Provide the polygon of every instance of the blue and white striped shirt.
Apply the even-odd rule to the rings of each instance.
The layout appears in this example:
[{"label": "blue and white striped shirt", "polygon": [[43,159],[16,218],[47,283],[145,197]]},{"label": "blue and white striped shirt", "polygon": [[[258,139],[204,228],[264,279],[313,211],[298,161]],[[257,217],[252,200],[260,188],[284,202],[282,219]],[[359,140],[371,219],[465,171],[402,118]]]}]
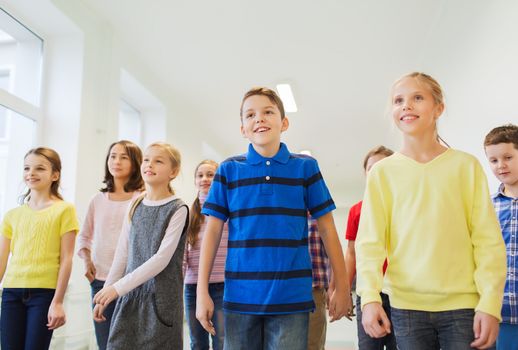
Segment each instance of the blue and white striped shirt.
[{"label": "blue and white striped shirt", "polygon": [[278,152],[273,158],[266,158],[257,153],[251,144],[247,154],[229,158],[220,165],[201,213],[219,218],[224,221],[229,220],[229,239],[225,275],[224,310],[234,312],[252,314],[285,314],[310,311],[314,308],[312,296],[312,271],[308,248],[308,235],[307,214],[308,210],[315,219],[336,208],[322,177],[316,160],[311,157],[290,153],[282,142]]},{"label": "blue and white striped shirt", "polygon": [[506,245],[507,263],[507,273],[502,310],[502,319],[504,323],[518,324],[518,198],[510,198],[504,194],[504,188],[502,183],[499,188],[498,192],[492,196],[493,202],[501,227],[504,240]]}]

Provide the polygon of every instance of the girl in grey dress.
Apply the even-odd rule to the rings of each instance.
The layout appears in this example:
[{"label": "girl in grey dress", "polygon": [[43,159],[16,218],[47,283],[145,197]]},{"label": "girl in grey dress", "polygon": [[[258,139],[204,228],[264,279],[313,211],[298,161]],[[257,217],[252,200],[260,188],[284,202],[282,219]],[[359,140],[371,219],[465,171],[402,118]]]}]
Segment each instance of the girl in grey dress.
[{"label": "girl in grey dress", "polygon": [[133,203],[123,228],[117,248],[115,258],[104,288],[95,296],[94,321],[103,321],[103,311],[110,302],[117,299],[116,305],[110,329],[108,349],[183,349],[183,306],[182,295],[183,291],[182,264],[188,217],[188,210],[183,201],[175,196],[170,186],[170,181],[176,177],[180,168],[180,154],[174,147],[164,143],[154,143],[146,149],[141,169],[146,186],[146,192]]}]

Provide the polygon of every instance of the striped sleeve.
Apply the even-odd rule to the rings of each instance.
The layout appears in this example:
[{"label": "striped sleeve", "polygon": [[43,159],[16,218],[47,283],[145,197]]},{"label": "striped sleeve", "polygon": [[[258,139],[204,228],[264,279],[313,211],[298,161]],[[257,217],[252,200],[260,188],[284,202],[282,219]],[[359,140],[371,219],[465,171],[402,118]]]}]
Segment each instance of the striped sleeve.
[{"label": "striped sleeve", "polygon": [[306,204],[310,212],[312,217],[316,219],[333,210],[336,209],[334,202],[326,185],[316,160],[312,159],[312,161],[308,162],[306,174]]},{"label": "striped sleeve", "polygon": [[228,220],[229,212],[227,198],[227,180],[225,168],[226,163],[222,163],[218,169],[210,189],[209,194],[205,203],[202,209],[202,214],[216,217],[224,221]]}]

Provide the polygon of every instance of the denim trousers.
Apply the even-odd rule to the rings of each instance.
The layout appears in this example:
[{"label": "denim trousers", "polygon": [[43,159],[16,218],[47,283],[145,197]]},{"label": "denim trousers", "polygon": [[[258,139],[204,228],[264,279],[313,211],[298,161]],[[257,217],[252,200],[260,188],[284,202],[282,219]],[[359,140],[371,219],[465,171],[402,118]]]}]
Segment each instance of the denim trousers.
[{"label": "denim trousers", "polygon": [[214,305],[214,314],[212,320],[216,332],[216,336],[212,336],[204,329],[196,318],[196,292],[197,284],[185,284],[184,289],[185,310],[187,322],[189,328],[190,338],[190,348],[194,350],[206,350],[210,349],[209,342],[210,337],[212,341],[212,349],[217,350],[223,350],[225,332],[223,311],[222,307],[223,301],[224,283],[209,283],[209,294],[213,301]]},{"label": "denim trousers", "polygon": [[473,309],[464,309],[436,312],[421,311],[392,308],[392,319],[399,350],[457,350],[472,349],[470,343],[474,341],[473,324],[475,314]]},{"label": "denim trousers", "polygon": [[497,340],[496,347],[497,350],[518,350],[518,324],[501,323],[499,333]]},{"label": "denim trousers", "polygon": [[308,331],[309,319],[309,312],[290,314],[268,315],[264,315],[242,314],[230,312],[225,312],[225,350],[278,350],[282,349],[297,350],[307,350]]},{"label": "denim trousers", "polygon": [[[356,300],[357,325],[358,333],[358,342],[359,350],[382,350],[386,348],[388,350],[396,350],[397,348],[396,339],[394,333],[393,326],[391,326],[391,333],[381,338],[373,338],[368,335],[365,331],[362,324],[361,299],[359,295]],[[382,306],[392,324],[391,317],[391,311],[389,299],[388,295],[381,293],[380,294],[382,301]]]},{"label": "denim trousers", "polygon": [[[116,300],[113,300],[107,307],[104,312],[104,316],[107,320],[99,323],[94,321],[95,337],[96,335],[97,344],[100,350],[106,350],[110,327],[111,322],[116,303]],[[92,300],[96,293],[100,291],[104,286],[105,281],[94,279],[90,284],[91,288]],[[96,306],[92,303],[92,307]]]},{"label": "denim trousers", "polygon": [[47,328],[49,307],[55,294],[55,289],[35,288],[5,288],[2,293],[1,313],[0,320],[1,346],[2,350],[45,350],[49,348],[53,332]]}]

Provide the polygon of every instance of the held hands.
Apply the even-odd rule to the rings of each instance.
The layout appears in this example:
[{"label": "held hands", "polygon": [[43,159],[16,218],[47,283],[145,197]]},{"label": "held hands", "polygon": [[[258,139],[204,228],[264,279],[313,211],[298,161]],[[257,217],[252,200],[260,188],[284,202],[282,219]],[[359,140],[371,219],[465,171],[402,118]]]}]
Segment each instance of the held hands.
[{"label": "held hands", "polygon": [[94,264],[91,259],[85,259],[84,263],[85,267],[85,277],[88,279],[89,283],[93,283],[92,282],[95,278],[96,273],[96,269]]},{"label": "held hands", "polygon": [[119,297],[119,296],[116,290],[113,286],[108,286],[99,291],[94,297],[93,302],[97,305],[95,305],[93,313],[93,317],[96,322],[102,322],[106,320],[103,314],[105,309],[111,302]]},{"label": "held hands", "polygon": [[65,324],[66,322],[66,318],[64,310],[63,305],[62,303],[58,303],[53,301],[50,306],[49,308],[48,315],[48,322],[46,326],[47,326],[49,330],[53,330],[58,328]]},{"label": "held hands", "polygon": [[214,326],[211,320],[213,316],[214,312],[214,303],[210,297],[206,292],[205,294],[199,293],[197,297],[196,308],[196,317],[204,329],[212,335],[215,336],[216,334]]},{"label": "held hands", "polygon": [[474,318],[473,329],[475,339],[470,345],[471,347],[479,349],[486,349],[492,346],[495,342],[498,335],[499,329],[499,323],[498,319],[491,315],[480,311],[476,311]]},{"label": "held hands", "polygon": [[327,291],[331,295],[329,298],[328,308],[330,320],[330,323],[340,319],[344,316],[350,320],[353,315],[352,297],[348,291],[342,291],[338,289],[337,289]]},{"label": "held hands", "polygon": [[364,306],[362,312],[362,324],[366,333],[373,338],[380,338],[385,336],[391,332],[391,325],[389,320],[381,304],[377,302],[372,302]]}]

